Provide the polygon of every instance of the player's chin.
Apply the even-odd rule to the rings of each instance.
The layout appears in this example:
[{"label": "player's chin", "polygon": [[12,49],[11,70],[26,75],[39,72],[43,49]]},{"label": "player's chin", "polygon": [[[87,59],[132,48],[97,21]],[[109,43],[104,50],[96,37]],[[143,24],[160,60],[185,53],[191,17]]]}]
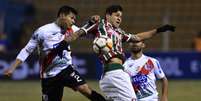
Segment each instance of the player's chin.
[{"label": "player's chin", "polygon": [[120,23],[115,23],[114,25],[117,29],[120,25]]},{"label": "player's chin", "polygon": [[130,50],[134,53],[137,53],[141,51],[143,49],[139,48],[133,48]]}]

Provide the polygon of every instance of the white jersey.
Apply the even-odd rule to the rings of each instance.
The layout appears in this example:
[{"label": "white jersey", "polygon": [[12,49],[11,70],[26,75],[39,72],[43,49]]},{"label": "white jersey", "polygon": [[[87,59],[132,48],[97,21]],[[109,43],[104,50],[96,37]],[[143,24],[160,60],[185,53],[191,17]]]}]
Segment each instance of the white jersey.
[{"label": "white jersey", "polygon": [[[41,78],[47,78],[55,76],[59,73],[64,69],[68,67],[68,65],[70,65],[72,64],[72,60],[70,48],[70,45],[66,46],[67,48],[68,46],[68,50],[64,50],[63,53],[62,58],[61,58],[58,56],[51,56],[51,52],[50,50],[56,47],[58,44],[59,43],[64,40],[65,36],[71,34],[71,33],[76,31],[80,29],[79,28],[75,26],[71,26],[73,27],[65,32],[67,33],[61,34],[63,33],[61,28],[55,23],[50,23],[41,27],[36,30],[27,44],[20,52],[17,57],[17,59],[20,59],[21,61],[25,61],[29,55],[33,52],[36,47],[40,48],[39,49],[40,55],[40,65]],[[48,66],[43,66],[43,63],[48,61]],[[45,59],[46,57],[46,61]]]},{"label": "white jersey", "polygon": [[125,70],[130,76],[132,81],[133,87],[137,97],[138,100],[139,98],[139,101],[148,101],[146,100],[153,101],[157,101],[158,97],[158,93],[156,87],[155,80],[156,82],[156,76],[159,80],[160,79],[166,76],[165,75],[159,63],[159,61],[154,58],[143,55],[138,59],[132,59],[131,57],[126,60],[124,64]]}]

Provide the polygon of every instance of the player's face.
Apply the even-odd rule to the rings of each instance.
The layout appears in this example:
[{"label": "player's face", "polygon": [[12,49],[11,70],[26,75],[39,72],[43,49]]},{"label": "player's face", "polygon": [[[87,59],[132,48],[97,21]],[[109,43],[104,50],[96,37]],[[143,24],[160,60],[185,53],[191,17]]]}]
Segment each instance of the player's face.
[{"label": "player's face", "polygon": [[142,41],[140,42],[135,42],[137,43],[130,42],[129,44],[129,48],[130,48],[132,52],[137,53],[141,51],[142,51],[142,50],[145,46],[145,45]]},{"label": "player's face", "polygon": [[113,12],[111,15],[107,14],[106,17],[107,21],[112,24],[113,27],[118,28],[120,26],[122,19],[122,12],[120,11],[116,11],[118,12]]},{"label": "player's face", "polygon": [[71,12],[70,13],[66,15],[64,14],[60,14],[59,19],[62,27],[67,28],[71,28],[71,27],[74,23],[75,25],[76,15]]}]

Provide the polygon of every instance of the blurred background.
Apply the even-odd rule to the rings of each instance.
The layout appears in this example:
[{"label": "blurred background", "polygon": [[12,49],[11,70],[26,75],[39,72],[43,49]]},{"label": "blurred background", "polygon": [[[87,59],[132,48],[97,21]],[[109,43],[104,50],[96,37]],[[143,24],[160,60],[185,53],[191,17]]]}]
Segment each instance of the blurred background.
[{"label": "blurred background", "polygon": [[[169,80],[169,101],[200,101],[201,97],[201,22],[201,0],[0,0],[0,101],[38,101],[41,97],[39,79],[39,68],[36,53],[33,53],[32,58],[30,58],[18,68],[11,78],[4,77],[2,74],[5,69],[13,62],[17,54],[26,44],[35,30],[39,27],[47,23],[53,22],[55,20],[57,12],[60,6],[65,5],[71,6],[77,9],[79,14],[77,21],[79,26],[84,21],[89,18],[89,16],[96,14],[103,16],[105,11],[106,7],[112,4],[120,4],[123,8],[123,20],[121,27],[128,32],[135,33],[146,31],[160,26],[166,24],[171,24],[176,26],[176,32],[172,33],[167,32],[158,35],[151,39],[146,41],[147,47],[145,50],[145,54],[155,57],[159,60],[164,71]],[[92,50],[92,39],[81,38],[77,41],[72,43],[73,61],[77,66],[77,70],[88,80],[90,85],[98,90],[98,80],[102,72],[101,64]],[[87,99],[82,96],[67,89],[63,99],[66,101],[82,101]],[[124,49],[129,57],[129,51],[126,43]]]}]

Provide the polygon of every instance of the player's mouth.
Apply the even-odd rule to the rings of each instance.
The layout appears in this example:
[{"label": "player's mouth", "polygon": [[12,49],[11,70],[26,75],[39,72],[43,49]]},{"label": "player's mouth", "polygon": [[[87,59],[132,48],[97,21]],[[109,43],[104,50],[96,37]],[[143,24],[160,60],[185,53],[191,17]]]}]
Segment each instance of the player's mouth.
[{"label": "player's mouth", "polygon": [[120,24],[120,21],[115,22],[118,24]]}]

